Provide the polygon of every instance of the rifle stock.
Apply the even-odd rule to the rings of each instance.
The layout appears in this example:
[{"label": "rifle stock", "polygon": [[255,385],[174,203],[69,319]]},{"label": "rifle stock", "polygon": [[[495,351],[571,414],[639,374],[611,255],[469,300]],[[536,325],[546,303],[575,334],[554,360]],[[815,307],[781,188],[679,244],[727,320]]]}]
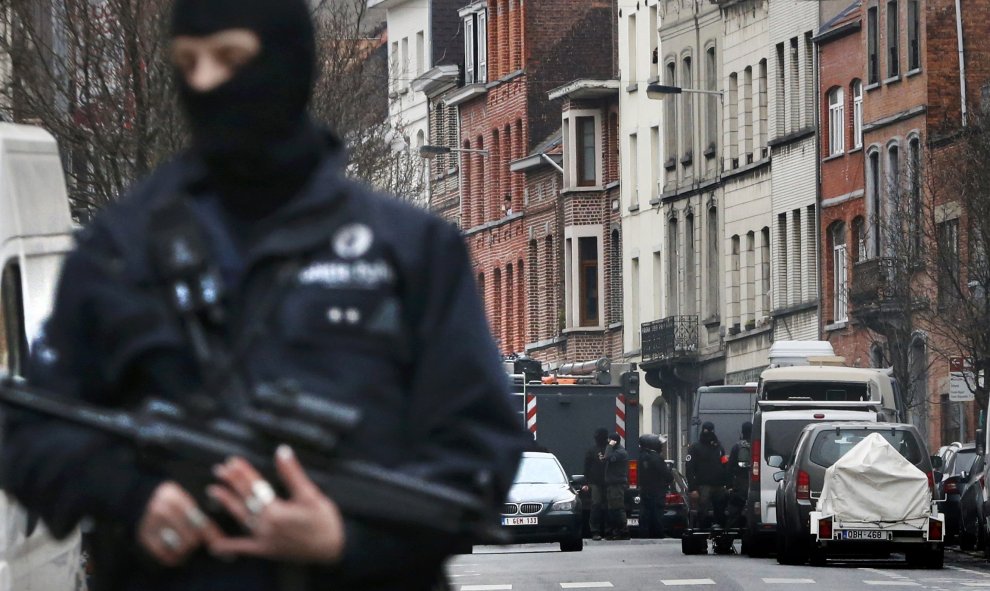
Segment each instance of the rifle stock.
[{"label": "rifle stock", "polygon": [[[275,442],[265,445],[271,438],[248,427],[239,433],[229,427],[218,429],[204,423],[190,421],[181,413],[137,413],[97,407],[55,393],[38,391],[10,378],[0,381],[0,406],[34,413],[105,433],[125,440],[142,456],[153,460],[155,467],[185,486],[229,530],[232,520],[224,520],[204,493],[204,486],[212,480],[211,467],[233,456],[243,457],[271,482],[278,483],[274,460]],[[415,529],[456,536],[464,542],[497,543],[504,540],[497,530],[492,507],[481,498],[451,487],[434,483],[369,463],[299,450],[308,475],[321,490],[339,506],[344,515],[398,529]]]}]

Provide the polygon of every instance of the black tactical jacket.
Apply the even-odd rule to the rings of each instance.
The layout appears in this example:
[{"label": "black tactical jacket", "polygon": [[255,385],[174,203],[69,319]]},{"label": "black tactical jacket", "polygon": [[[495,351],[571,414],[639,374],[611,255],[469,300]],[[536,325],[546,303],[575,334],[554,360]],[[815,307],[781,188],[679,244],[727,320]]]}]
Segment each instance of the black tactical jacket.
[{"label": "black tactical jacket", "polygon": [[[164,200],[187,192],[228,285],[222,337],[235,344],[253,322],[260,334],[245,349],[239,368],[249,385],[290,378],[308,392],[357,406],[365,418],[358,431],[341,441],[341,454],[470,491],[481,474],[488,473],[491,504],[498,507],[508,489],[527,439],[509,401],[505,378],[477,293],[471,263],[458,229],[424,212],[344,179],[339,154],[333,154],[320,166],[307,188],[273,216],[244,252],[207,196],[195,193],[202,167],[189,155],[165,166],[119,203],[107,209],[78,236],[78,245],[65,262],[52,315],[34,349],[30,381],[95,404],[117,407],[135,405],[151,391],[179,399],[202,384],[204,371],[196,362],[178,315],[162,295],[162,281],[149,253],[148,229],[153,209]],[[139,553],[133,530],[162,475],[137,461],[128,447],[105,436],[57,423],[24,416],[9,421],[2,450],[4,487],[39,515],[56,535],[65,535],[86,516],[97,522],[94,563],[104,588],[130,590],[268,590],[274,588],[279,566],[256,559],[227,563],[199,554],[180,570],[155,570]],[[297,589],[426,589],[437,578],[444,558],[456,549],[449,540],[422,532],[395,532],[347,517],[344,560],[334,567],[308,567],[309,583]],[[285,287],[269,306],[274,284]]]},{"label": "black tactical jacket", "polygon": [[711,444],[705,444],[699,441],[691,445],[685,458],[686,478],[688,482],[689,490],[694,491],[701,485],[718,486],[724,486],[726,478],[726,468],[722,461],[724,450],[717,440]]},{"label": "black tactical jacket", "polygon": [[673,480],[673,475],[663,456],[655,450],[641,448],[639,462],[639,487],[643,496],[654,497],[662,497],[669,491],[669,487]]},{"label": "black tactical jacket", "polygon": [[606,485],[628,485],[628,453],[620,443],[613,446],[611,445],[606,446],[604,457],[605,466],[604,481]]}]

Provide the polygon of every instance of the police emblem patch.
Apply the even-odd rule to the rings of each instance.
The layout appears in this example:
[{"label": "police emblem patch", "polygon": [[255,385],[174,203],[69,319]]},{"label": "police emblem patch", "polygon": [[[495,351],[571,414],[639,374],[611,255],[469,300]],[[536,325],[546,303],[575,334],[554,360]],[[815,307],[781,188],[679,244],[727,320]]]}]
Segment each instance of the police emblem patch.
[{"label": "police emblem patch", "polygon": [[687,462],[690,462],[692,457],[689,453],[685,458],[686,463]]},{"label": "police emblem patch", "polygon": [[375,239],[372,230],[366,225],[358,223],[354,223],[342,227],[333,238],[333,246],[335,254],[344,259],[355,259],[367,253]]}]

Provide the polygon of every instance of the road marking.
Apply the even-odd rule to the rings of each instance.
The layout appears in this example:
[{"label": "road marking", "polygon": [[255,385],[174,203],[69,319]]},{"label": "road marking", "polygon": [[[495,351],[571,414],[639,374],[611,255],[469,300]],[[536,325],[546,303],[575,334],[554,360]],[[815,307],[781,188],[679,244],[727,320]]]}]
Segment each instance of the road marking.
[{"label": "road marking", "polygon": [[877,574],[894,579],[909,579],[909,577],[905,575],[899,573],[888,571],[872,568],[865,568],[861,567],[859,570]]},{"label": "road marking", "polygon": [[512,585],[464,585],[460,587],[460,591],[512,591]]},{"label": "road marking", "polygon": [[946,568],[971,574],[978,575],[982,577],[986,577],[990,576],[988,573],[980,571],[963,568],[955,566],[946,566]]},{"label": "road marking", "polygon": [[682,579],[678,580],[660,580],[666,586],[681,586],[704,585],[715,585],[716,583],[711,579]]},{"label": "road marking", "polygon": [[990,588],[990,582],[960,582],[961,585],[965,587],[971,587]]},{"label": "road marking", "polygon": [[904,579],[906,580],[864,580],[863,583],[867,585],[876,586],[921,586],[920,583]]},{"label": "road marking", "polygon": [[609,582],[573,582],[569,583],[560,583],[561,588],[568,589],[600,588],[611,588],[614,586]]},{"label": "road marking", "polygon": [[815,579],[799,578],[763,578],[763,582],[767,584],[815,584]]}]

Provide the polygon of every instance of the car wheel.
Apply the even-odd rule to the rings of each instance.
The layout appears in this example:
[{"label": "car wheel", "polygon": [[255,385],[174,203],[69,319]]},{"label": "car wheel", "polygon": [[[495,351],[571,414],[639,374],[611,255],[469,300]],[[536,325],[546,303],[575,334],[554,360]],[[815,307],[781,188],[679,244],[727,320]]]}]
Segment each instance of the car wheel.
[{"label": "car wheel", "polygon": [[562,552],[572,552],[579,551],[583,550],[583,546],[584,542],[582,537],[578,536],[570,539],[560,541],[560,548]]},{"label": "car wheel", "polygon": [[806,543],[796,539],[792,536],[787,534],[784,530],[783,524],[778,524],[778,530],[776,534],[776,550],[778,563],[784,565],[802,565],[806,563],[808,559],[808,551]]}]

